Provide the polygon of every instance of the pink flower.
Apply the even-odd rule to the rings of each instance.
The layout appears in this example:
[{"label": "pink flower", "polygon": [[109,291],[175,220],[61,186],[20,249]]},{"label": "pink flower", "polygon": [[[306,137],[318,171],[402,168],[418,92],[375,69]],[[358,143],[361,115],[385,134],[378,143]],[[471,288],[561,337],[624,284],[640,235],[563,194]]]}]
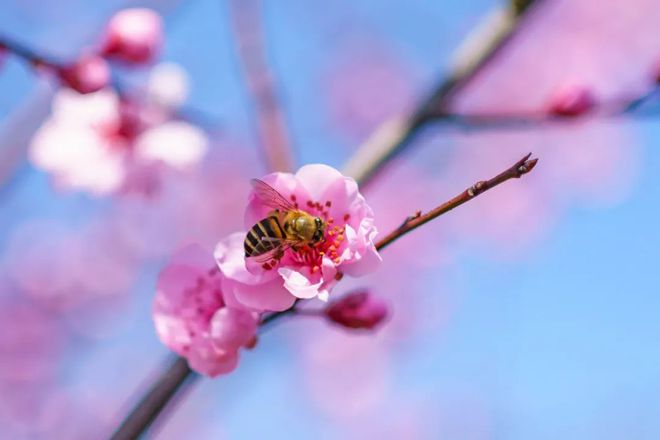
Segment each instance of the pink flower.
[{"label": "pink flower", "polygon": [[589,89],[575,86],[559,90],[553,97],[549,109],[549,113],[559,116],[579,116],[584,114],[590,110],[595,106],[596,102],[595,98]]},{"label": "pink flower", "polygon": [[329,304],[325,311],[326,316],[332,321],[345,327],[356,329],[372,329],[383,322],[388,314],[388,307],[385,301],[375,296],[367,291],[355,291]]},{"label": "pink flower", "polygon": [[97,92],[107,86],[110,80],[110,69],[106,61],[102,58],[95,55],[84,55],[73,64],[60,69],[57,73],[62,83],[79,93],[84,94]]},{"label": "pink flower", "polygon": [[191,368],[201,373],[211,377],[230,372],[236,367],[238,360],[238,350],[242,347],[251,346],[254,342],[259,317],[257,313],[230,306],[226,302],[221,287],[222,275],[213,265],[212,257],[199,246],[191,245],[181,250],[160,273],[157,284],[157,290],[153,311],[153,316],[157,333],[162,342],[172,350],[187,359]]},{"label": "pink flower", "polygon": [[103,53],[106,57],[113,58],[127,63],[136,64],[146,63],[152,60],[158,52],[162,44],[163,35],[161,18],[155,11],[145,8],[129,8],[118,12],[109,21],[106,32]]},{"label": "pink flower", "polygon": [[96,195],[103,195],[131,188],[131,184],[141,176],[152,176],[158,169],[156,165],[161,164],[179,171],[187,172],[196,166],[206,153],[208,146],[206,134],[199,128],[186,122],[172,119],[171,108],[163,108],[157,104],[126,98],[120,98],[113,90],[104,89],[84,96],[63,88],[55,95],[50,116],[36,132],[31,142],[29,155],[33,164],[53,174],[58,186],[69,189],[81,189]]},{"label": "pink flower", "polygon": [[[261,264],[253,258],[245,258],[244,243],[246,233],[233,234],[218,244],[215,254],[220,269],[224,275],[223,288],[237,303],[256,310],[284,310],[290,307],[297,298],[304,299],[317,297],[326,301],[333,286],[343,275],[362,276],[375,270],[381,260],[373,241],[377,231],[374,225],[373,212],[359,191],[356,182],[329,166],[316,164],[302,167],[295,175],[287,173],[273,173],[262,179],[297,208],[322,219],[325,225],[323,239],[317,244],[300,247],[297,251],[286,249],[282,258]],[[245,228],[250,228],[274,210],[253,189],[245,215]]]}]

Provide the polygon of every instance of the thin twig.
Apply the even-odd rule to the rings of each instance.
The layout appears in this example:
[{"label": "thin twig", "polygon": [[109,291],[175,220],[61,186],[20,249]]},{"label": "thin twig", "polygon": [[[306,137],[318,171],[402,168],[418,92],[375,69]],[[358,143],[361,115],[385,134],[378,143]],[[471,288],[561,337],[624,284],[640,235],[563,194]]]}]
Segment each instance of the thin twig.
[{"label": "thin twig", "polygon": [[519,178],[529,172],[536,166],[538,159],[530,159],[531,153],[524,157],[509,168],[491,179],[484,181],[480,181],[470,187],[455,197],[424,214],[411,216],[398,228],[394,230],[376,243],[376,249],[381,250],[405,234],[461,205],[474,198],[486,191],[512,178]]},{"label": "thin twig", "polygon": [[259,138],[267,168],[272,171],[293,171],[294,162],[289,131],[287,127],[286,120],[279,101],[280,96],[268,64],[261,15],[261,0],[231,0],[230,5],[233,18],[232,22],[237,53],[245,81],[255,106]]},{"label": "thin twig", "polygon": [[345,166],[344,173],[352,177],[362,185],[367,184],[389,161],[408,147],[420,128],[430,121],[443,119],[448,116],[449,105],[455,94],[477,74],[510,40],[519,29],[524,17],[532,7],[544,0],[515,0],[508,7],[504,7],[489,16],[483,25],[470,34],[456,53],[452,67],[448,75],[431,92],[410,115],[404,118],[385,121],[362,145]]}]

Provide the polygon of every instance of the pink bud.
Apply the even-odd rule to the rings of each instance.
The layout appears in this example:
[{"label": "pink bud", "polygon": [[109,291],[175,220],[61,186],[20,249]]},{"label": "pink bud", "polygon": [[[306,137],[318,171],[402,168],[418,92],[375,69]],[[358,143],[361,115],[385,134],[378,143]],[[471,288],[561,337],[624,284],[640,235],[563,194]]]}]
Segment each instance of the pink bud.
[{"label": "pink bud", "polygon": [[654,82],[659,85],[660,85],[660,60],[658,60],[653,67],[652,73],[653,77],[652,77]]},{"label": "pink bud", "polygon": [[94,55],[83,55],[80,59],[73,64],[60,69],[58,72],[59,77],[62,83],[82,94],[97,92],[107,86],[110,80],[110,70],[108,64],[104,59]]},{"label": "pink bud", "polygon": [[348,294],[341,298],[329,304],[325,311],[326,316],[334,322],[346,327],[356,329],[362,328],[367,329],[372,329],[383,321],[388,316],[388,308],[386,302],[366,291],[357,291]]},{"label": "pink bud", "polygon": [[578,86],[573,86],[561,90],[556,93],[552,99],[549,108],[549,113],[558,116],[576,116],[583,115],[594,107],[596,103],[595,97],[589,89]]},{"label": "pink bud", "polygon": [[2,67],[6,58],[8,52],[6,47],[4,44],[0,43],[0,67]]},{"label": "pink bud", "polygon": [[145,8],[130,8],[117,12],[110,20],[107,26],[105,39],[102,52],[104,56],[132,64],[140,64],[150,62],[156,55],[160,49],[162,42],[162,19],[155,11]]}]

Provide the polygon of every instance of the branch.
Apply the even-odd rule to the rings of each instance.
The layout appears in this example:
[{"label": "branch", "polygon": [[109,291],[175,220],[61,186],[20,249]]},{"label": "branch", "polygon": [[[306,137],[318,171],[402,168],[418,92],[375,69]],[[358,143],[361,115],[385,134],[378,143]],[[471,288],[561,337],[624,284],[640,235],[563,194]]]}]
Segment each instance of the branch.
[{"label": "branch", "polygon": [[256,108],[258,129],[260,141],[267,168],[274,171],[293,171],[294,163],[289,133],[285,121],[285,117],[278,99],[278,93],[268,65],[263,33],[260,6],[261,0],[231,0],[230,5],[232,10],[234,35],[239,60],[247,87]]},{"label": "branch", "polygon": [[22,59],[34,67],[45,67],[53,70],[57,70],[63,68],[64,64],[46,55],[39,53],[20,43],[5,36],[0,36],[0,48],[4,49],[16,56]]},{"label": "branch", "polygon": [[528,173],[536,166],[538,159],[530,159],[531,152],[524,157],[509,168],[491,179],[484,181],[480,181],[470,187],[455,197],[424,214],[418,213],[407,218],[401,226],[390,233],[376,243],[376,249],[381,250],[402,236],[428,222],[473,199],[484,192],[512,178],[519,178]]},{"label": "branch", "polygon": [[486,19],[484,24],[471,33],[455,54],[453,66],[449,73],[427,97],[421,101],[417,108],[406,118],[386,121],[364,142],[345,166],[344,174],[351,176],[361,185],[367,184],[384,165],[408,147],[419,129],[431,120],[445,119],[451,99],[466,84],[508,43],[520,27],[524,17],[533,6],[542,2],[542,0],[514,0],[509,6],[497,11]]},{"label": "branch", "polygon": [[154,421],[183,384],[198,377],[189,367],[186,359],[178,356],[175,359],[163,372],[159,373],[159,378],[149,389],[113,434],[110,440],[130,440],[138,438]]}]

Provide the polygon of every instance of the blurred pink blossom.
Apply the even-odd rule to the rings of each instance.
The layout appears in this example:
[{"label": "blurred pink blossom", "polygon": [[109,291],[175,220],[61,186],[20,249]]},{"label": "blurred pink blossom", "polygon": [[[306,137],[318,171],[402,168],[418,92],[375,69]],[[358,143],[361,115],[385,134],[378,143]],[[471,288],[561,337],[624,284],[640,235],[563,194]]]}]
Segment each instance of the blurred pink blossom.
[{"label": "blurred pink blossom", "polygon": [[73,228],[54,221],[33,221],[23,223],[11,233],[6,249],[1,256],[8,276],[21,292],[51,311],[65,312],[76,309],[79,315],[86,316],[90,313],[89,307],[92,302],[104,300],[104,310],[111,310],[123,302],[136,273],[135,258],[117,236],[110,223],[101,220]]},{"label": "blurred pink blossom", "polygon": [[[263,181],[283,195],[292,207],[301,209],[326,221],[324,239],[315,245],[302,248],[297,252],[287,250],[281,259],[260,264],[245,256],[243,241],[246,233],[234,234],[219,244],[216,250],[216,258],[220,269],[226,277],[227,291],[241,303],[257,310],[283,310],[291,306],[296,298],[318,298],[327,301],[331,289],[342,275],[360,276],[374,271],[381,260],[373,242],[376,232],[372,210],[359,192],[355,181],[326,165],[306,165],[295,174],[275,173],[263,177]],[[245,214],[245,227],[249,228],[269,215],[276,208],[253,190]]]},{"label": "blurred pink blossom", "polygon": [[82,56],[72,64],[63,68],[58,71],[58,75],[62,83],[79,93],[84,94],[97,92],[109,85],[111,75],[110,68],[104,59],[96,55],[87,54]]},{"label": "blurred pink blossom", "polygon": [[361,141],[381,123],[388,119],[404,115],[413,102],[416,71],[417,66],[395,52],[389,47],[376,42],[360,43],[351,40],[349,46],[341,46],[336,56],[329,58],[333,63],[324,74],[321,80],[333,121]]},{"label": "blurred pink blossom", "polygon": [[156,330],[162,342],[175,352],[188,359],[191,368],[205,375],[214,376],[232,371],[237,366],[239,349],[254,343],[259,314],[227,305],[221,287],[222,274],[214,267],[211,254],[205,252],[200,246],[192,245],[178,252],[161,272],[158,281],[153,313]]},{"label": "blurred pink blossom", "polygon": [[51,114],[35,134],[30,145],[30,159],[34,165],[53,174],[56,184],[63,188],[84,190],[96,195],[104,195],[121,190],[144,190],[146,182],[151,182],[147,188],[152,188],[158,179],[160,165],[181,171],[188,171],[195,167],[205,154],[208,147],[207,137],[202,130],[186,122],[171,119],[171,108],[163,108],[126,97],[119,97],[113,90],[105,89],[84,96],[62,88],[58,91],[53,101]]},{"label": "blurred pink blossom", "polygon": [[371,335],[359,335],[326,328],[310,328],[310,323],[303,323],[306,327],[305,333],[310,333],[313,337],[306,339],[302,346],[300,370],[303,374],[304,384],[317,406],[331,416],[343,420],[363,417],[386,400],[392,381],[390,356],[382,343]]},{"label": "blurred pink blossom", "polygon": [[142,64],[152,61],[159,51],[162,44],[163,37],[162,20],[158,13],[150,9],[144,8],[129,8],[117,12],[110,20],[107,26],[105,40],[103,44],[103,55],[131,64]]}]

